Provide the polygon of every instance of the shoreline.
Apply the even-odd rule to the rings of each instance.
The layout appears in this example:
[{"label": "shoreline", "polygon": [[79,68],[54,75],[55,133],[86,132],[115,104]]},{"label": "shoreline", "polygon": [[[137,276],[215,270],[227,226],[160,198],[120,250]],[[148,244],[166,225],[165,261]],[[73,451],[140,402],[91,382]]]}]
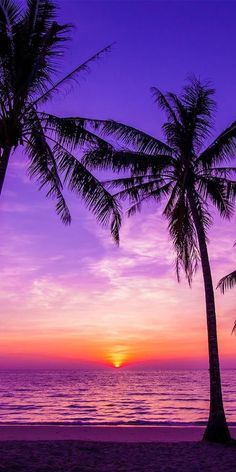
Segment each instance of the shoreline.
[{"label": "shoreline", "polygon": [[[120,443],[147,443],[154,442],[158,443],[196,442],[201,441],[205,427],[201,426],[135,426],[126,425],[118,426],[112,426],[106,425],[100,426],[86,425],[88,426],[76,425],[25,425],[16,425],[2,424],[0,427],[0,441],[74,441]],[[236,438],[236,426],[230,426],[231,436]]]}]

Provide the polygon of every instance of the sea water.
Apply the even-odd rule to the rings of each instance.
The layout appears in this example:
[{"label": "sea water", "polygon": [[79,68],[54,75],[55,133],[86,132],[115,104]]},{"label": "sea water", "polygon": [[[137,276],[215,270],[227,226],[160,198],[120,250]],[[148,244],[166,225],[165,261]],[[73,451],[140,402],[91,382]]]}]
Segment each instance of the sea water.
[{"label": "sea water", "polygon": [[[205,423],[208,414],[209,402],[209,385],[208,372],[203,370],[158,370],[138,371],[121,368],[120,369],[94,370],[38,370],[0,371],[0,423],[27,423],[103,425],[138,424],[169,424],[200,424]],[[222,380],[225,408],[228,421],[236,424],[236,370],[225,370],[222,374]]]}]

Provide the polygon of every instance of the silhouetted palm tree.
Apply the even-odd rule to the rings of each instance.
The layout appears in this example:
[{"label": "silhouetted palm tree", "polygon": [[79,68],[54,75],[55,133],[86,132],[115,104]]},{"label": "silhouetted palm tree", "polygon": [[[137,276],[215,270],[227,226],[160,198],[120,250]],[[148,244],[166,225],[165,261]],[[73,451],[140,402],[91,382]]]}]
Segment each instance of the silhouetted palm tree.
[{"label": "silhouetted palm tree", "polygon": [[117,190],[115,196],[123,199],[128,198],[131,206],[128,212],[129,216],[141,210],[142,203],[152,201],[159,205],[163,199],[167,199],[163,213],[168,221],[168,228],[177,254],[176,265],[178,280],[181,267],[185,272],[190,284],[199,260],[201,260],[205,291],[209,354],[210,380],[210,413],[204,437],[208,441],[224,442],[230,439],[223,406],[218,349],[214,293],[207,244],[207,231],[212,221],[210,204],[216,207],[222,217],[229,218],[233,210],[233,204],[236,193],[236,183],[232,179],[236,169],[225,164],[234,154],[236,150],[235,123],[222,133],[208,146],[202,151],[203,142],[209,138],[215,104],[212,96],[214,92],[208,84],[203,84],[193,78],[179,97],[173,93],[162,94],[156,87],[152,89],[156,102],[167,113],[167,122],[162,126],[166,142],[157,139],[133,127],[112,121],[94,121],[94,127],[102,133],[121,141],[125,149],[114,148],[112,152],[100,150],[89,152],[83,161],[92,168],[109,169],[124,174],[121,178],[107,182],[108,188]]},{"label": "silhouetted palm tree", "polygon": [[25,11],[13,0],[0,0],[0,194],[1,194],[10,156],[15,149],[22,145],[24,149],[29,162],[28,169],[29,176],[37,180],[40,188],[46,187],[47,195],[56,199],[56,209],[64,224],[70,224],[71,216],[62,192],[64,183],[70,190],[79,194],[101,223],[106,224],[110,223],[113,236],[117,242],[120,223],[119,207],[116,201],[97,179],[89,172],[73,154],[75,146],[86,147],[92,149],[106,145],[103,140],[90,131],[85,129],[85,120],[81,118],[61,118],[39,110],[39,106],[46,103],[64,85],[71,79],[75,78],[78,73],[87,69],[89,64],[110,48],[105,48],[57,82],[53,82],[54,75],[58,68],[58,60],[63,54],[64,43],[68,38],[70,26],[58,24],[55,19],[55,3],[50,0],[28,0]]}]

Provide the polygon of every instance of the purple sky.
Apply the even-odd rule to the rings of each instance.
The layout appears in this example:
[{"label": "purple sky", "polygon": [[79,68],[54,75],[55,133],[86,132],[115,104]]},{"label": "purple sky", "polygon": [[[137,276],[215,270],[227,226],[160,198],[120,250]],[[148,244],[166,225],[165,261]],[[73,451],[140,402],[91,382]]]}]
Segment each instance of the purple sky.
[{"label": "purple sky", "polygon": [[[123,362],[153,360],[159,365],[178,366],[190,362],[205,366],[206,350],[204,303],[200,270],[190,291],[185,281],[179,286],[175,279],[172,249],[160,211],[156,213],[149,209],[136,218],[125,222],[122,232],[121,248],[115,248],[108,233],[100,229],[94,219],[74,197],[68,197],[74,218],[71,228],[63,227],[53,210],[53,202],[45,200],[43,192],[38,193],[35,185],[25,176],[22,155],[18,152],[12,159],[0,206],[1,214],[1,259],[2,275],[0,284],[1,304],[1,356],[0,367],[55,364],[83,361],[115,362],[118,358]],[[47,109],[56,114],[118,119],[159,136],[163,115],[154,104],[149,90],[152,85],[165,90],[179,91],[188,75],[193,73],[204,79],[211,79],[215,87],[218,106],[215,133],[219,132],[235,118],[235,63],[234,54],[236,3],[219,1],[160,2],[136,1],[60,1],[60,17],[63,22],[74,22],[73,40],[69,46],[61,72],[66,73],[98,50],[115,41],[112,51],[100,61],[92,65],[90,74],[81,79],[80,85],[55,97]],[[235,268],[235,255],[232,247],[235,240],[235,219],[230,223],[222,223],[217,217],[215,227],[211,233],[210,253],[213,264],[215,285],[220,276]],[[217,294],[222,355],[226,366],[233,365],[236,349],[236,337],[230,335],[235,316],[235,291],[223,296]]]}]

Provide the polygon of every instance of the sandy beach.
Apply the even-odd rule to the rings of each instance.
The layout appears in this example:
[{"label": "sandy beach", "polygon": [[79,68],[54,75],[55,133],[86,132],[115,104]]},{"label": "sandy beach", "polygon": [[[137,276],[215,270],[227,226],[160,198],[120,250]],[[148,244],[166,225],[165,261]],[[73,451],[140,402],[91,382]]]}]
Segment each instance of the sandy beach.
[{"label": "sandy beach", "polygon": [[0,442],[0,471],[13,472],[111,472],[172,472],[176,471],[185,472],[191,472],[224,471],[231,472],[235,471],[235,464],[236,450],[221,446],[204,444],[199,442],[161,443],[122,443],[71,441],[41,441],[37,442],[13,441]]},{"label": "sandy beach", "polygon": [[[236,449],[226,446],[208,444],[199,441],[202,433],[202,428],[194,427],[78,427],[53,426],[0,426],[0,471],[13,472],[113,472],[172,472],[176,471],[189,472],[225,471],[230,472],[235,470]],[[232,428],[232,434],[236,434],[235,428]]]}]

